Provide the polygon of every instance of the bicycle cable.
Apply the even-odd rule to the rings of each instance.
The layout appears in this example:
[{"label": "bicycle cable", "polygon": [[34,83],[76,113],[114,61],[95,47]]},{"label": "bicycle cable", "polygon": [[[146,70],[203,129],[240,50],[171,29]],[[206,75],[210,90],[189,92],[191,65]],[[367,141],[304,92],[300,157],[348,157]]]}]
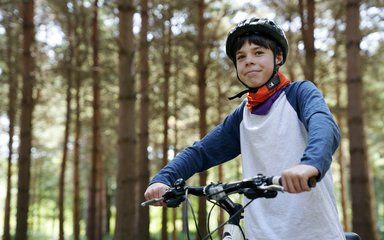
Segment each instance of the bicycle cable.
[{"label": "bicycle cable", "polygon": [[[186,188],[185,194],[186,202],[183,204],[188,204],[190,209],[191,209],[197,233],[199,237],[199,239],[203,239],[202,238],[196,219],[196,218],[193,207],[189,199],[188,190],[188,188]],[[185,207],[187,207],[186,214],[187,223],[186,226],[187,236],[188,240],[190,240],[189,232],[189,228],[188,219],[189,219],[188,212],[188,206]]]},{"label": "bicycle cable", "polygon": [[210,225],[209,222],[210,222],[211,214],[215,206],[219,206],[218,204],[208,199],[208,201],[212,203],[213,204],[209,212],[208,217],[208,221],[207,219],[208,223],[207,226],[207,230],[209,234],[211,240],[213,240],[212,238],[212,234],[209,233],[211,233],[209,225]]},{"label": "bicycle cable", "polygon": [[[212,239],[211,235],[217,231],[234,218],[244,210],[248,205],[252,203],[255,199],[251,199],[249,202],[242,207],[232,216],[227,220],[223,223],[221,224],[215,229],[211,232],[209,232],[207,236],[206,236],[201,240],[207,240],[209,236]],[[239,228],[243,236],[243,239],[247,239],[245,237],[245,235],[241,227],[239,225]],[[218,206],[220,205],[216,203],[215,203],[214,204]],[[208,222],[209,224],[209,221]]]}]

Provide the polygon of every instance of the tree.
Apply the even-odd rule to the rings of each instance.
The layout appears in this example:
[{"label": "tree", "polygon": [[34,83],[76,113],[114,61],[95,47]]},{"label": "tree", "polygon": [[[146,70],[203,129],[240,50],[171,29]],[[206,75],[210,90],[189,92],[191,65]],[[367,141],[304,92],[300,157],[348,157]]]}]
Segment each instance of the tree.
[{"label": "tree", "polygon": [[15,239],[20,240],[27,240],[28,222],[29,198],[31,158],[32,136],[32,118],[34,105],[33,94],[33,89],[35,82],[35,60],[33,56],[34,48],[33,48],[35,36],[34,21],[33,23],[35,2],[34,0],[27,0],[22,3],[23,35],[23,76],[22,99],[21,105],[20,128],[20,140],[18,166],[18,184],[17,207],[17,218]]},{"label": "tree", "polygon": [[352,208],[354,216],[352,221],[353,227],[353,231],[355,231],[364,239],[378,240],[378,237],[375,224],[376,224],[372,202],[373,201],[372,182],[370,175],[369,162],[367,155],[367,151],[363,117],[364,113],[362,106],[362,81],[360,59],[360,47],[361,36],[359,27],[360,25],[359,0],[348,0],[346,6],[346,24],[347,68],[348,108],[348,119],[349,137],[350,145],[349,149],[351,160]]},{"label": "tree", "polygon": [[[75,98],[75,128],[74,133],[73,168],[73,234],[74,240],[79,240],[80,234],[80,173],[79,169],[80,161],[80,138],[81,132],[80,109],[81,109],[80,102],[81,76],[77,72],[75,79],[75,91],[76,89]],[[75,61],[79,63],[81,62]],[[78,59],[78,57],[75,58]]]},{"label": "tree", "polygon": [[[343,117],[342,110],[345,106],[342,106],[342,97],[343,97],[341,93],[344,86],[341,75],[343,71],[342,66],[342,62],[344,61],[344,57],[341,57],[341,49],[343,42],[341,38],[345,36],[340,32],[339,27],[342,20],[343,11],[344,7],[339,5],[338,3],[333,3],[336,5],[332,7],[334,22],[332,31],[333,31],[336,42],[334,46],[334,52],[333,59],[334,63],[335,79],[336,110],[335,115],[342,136],[345,130]],[[341,211],[343,222],[343,226],[345,231],[351,231],[350,222],[350,218],[348,214],[348,202],[347,181],[347,177],[346,173],[347,167],[344,146],[344,138],[341,138],[339,148],[337,153],[337,157],[339,164],[340,184],[341,206]]]},{"label": "tree", "polygon": [[69,13],[66,9],[67,30],[68,40],[69,42],[67,59],[65,61],[65,70],[68,83],[66,93],[66,110],[65,125],[63,147],[63,153],[61,166],[60,170],[59,187],[59,195],[58,199],[59,205],[59,240],[64,240],[64,216],[65,184],[65,176],[67,163],[68,153],[68,147],[70,128],[71,114],[72,114],[71,110],[72,96],[71,92],[73,83],[72,64],[74,56],[73,31],[73,25]]},{"label": "tree", "polygon": [[315,0],[306,0],[306,9],[304,9],[303,0],[299,0],[299,9],[301,21],[301,28],[302,34],[305,50],[305,55],[304,74],[305,78],[311,81],[315,82],[315,57],[316,53],[314,43],[314,32],[315,4]]},{"label": "tree", "polygon": [[[204,14],[206,6],[205,4],[205,0],[199,0],[197,6],[197,18],[198,16],[197,25],[197,31],[196,46],[198,57],[196,68],[197,71],[199,95],[198,96],[199,116],[199,120],[200,138],[203,138],[207,133],[207,125],[206,114],[207,110],[206,97],[206,63],[205,56],[206,52],[205,35],[206,21],[204,18]],[[207,233],[206,228],[207,224],[206,219],[207,213],[206,204],[206,200],[203,198],[199,198],[198,222],[198,226],[202,236],[206,236]],[[208,173],[209,172],[205,171],[199,174],[199,183],[201,186],[206,185],[207,177]]]},{"label": "tree", "polygon": [[89,202],[88,209],[87,235],[89,239],[101,240],[103,235],[103,221],[102,217],[105,203],[104,199],[103,182],[103,170],[101,147],[101,128],[100,130],[101,117],[100,102],[101,104],[100,96],[99,51],[99,42],[98,19],[98,0],[95,0],[93,7],[92,32],[91,42],[92,46],[92,58],[93,64],[92,68],[93,90],[93,99],[92,106],[93,110],[92,125],[92,156],[90,180]]},{"label": "tree", "polygon": [[133,30],[133,16],[135,8],[132,0],[121,0],[118,2],[119,16],[119,37],[118,41],[119,53],[119,110],[118,137],[118,153],[117,176],[116,203],[116,219],[115,240],[137,239],[135,235],[135,222],[134,224],[136,206],[133,204],[137,198],[135,196],[135,171],[136,167],[135,163],[136,155],[135,113],[135,96],[133,67],[135,50]]},{"label": "tree", "polygon": [[[149,110],[150,102],[148,93],[149,85],[148,43],[147,37],[148,31],[148,0],[140,0],[141,9],[141,13],[140,48],[140,92],[141,96],[140,107],[140,127],[138,160],[138,169],[139,167],[138,176],[138,191],[137,195],[139,198],[139,202],[143,202],[144,198],[143,194],[148,185],[149,175],[149,166],[148,153],[147,149],[149,145]],[[138,209],[138,213],[137,230],[141,239],[149,239],[149,208],[144,208],[137,205]]]},{"label": "tree", "polygon": [[82,0],[79,4],[75,3],[78,1],[73,1],[74,10],[75,14],[74,26],[75,46],[75,69],[76,69],[74,78],[75,84],[75,115],[74,138],[73,161],[73,236],[74,240],[79,240],[80,236],[80,192],[80,151],[81,121],[81,108],[82,110],[80,94],[81,96],[81,83],[83,78],[82,67],[88,54],[88,49],[86,46],[86,39],[87,33],[85,25],[86,19],[86,14],[84,10],[84,4]]},{"label": "tree", "polygon": [[[164,41],[162,52],[163,74],[164,78],[163,89],[163,126],[163,143],[162,154],[163,152],[162,161],[162,165],[165,166],[168,161],[169,139],[169,129],[168,122],[170,114],[169,105],[170,93],[170,80],[171,74],[172,54],[171,56],[172,48],[172,32],[171,28],[172,26],[171,22],[173,10],[171,4],[168,4],[165,10],[164,16],[164,20],[162,29]],[[162,240],[168,239],[168,231],[167,224],[168,220],[167,213],[167,208],[163,208],[162,215]]]},{"label": "tree", "polygon": [[18,90],[18,76],[16,67],[17,65],[17,60],[15,48],[18,44],[15,40],[15,34],[11,25],[15,17],[14,11],[8,11],[11,9],[7,9],[9,14],[5,16],[4,21],[5,28],[6,34],[6,44],[8,47],[6,51],[6,63],[8,79],[9,86],[8,99],[8,109],[7,113],[9,120],[9,127],[8,134],[9,138],[8,147],[8,156],[7,163],[8,161],[7,172],[7,186],[5,203],[4,210],[4,225],[3,240],[11,240],[10,227],[11,205],[11,200],[12,196],[11,192],[12,186],[12,156],[14,152],[13,149],[14,143],[13,139],[15,134],[16,116],[17,112]]},{"label": "tree", "polygon": [[[174,80],[172,96],[173,108],[173,116],[175,120],[174,127],[173,125],[174,135],[174,140],[173,144],[174,150],[174,155],[175,157],[178,152],[178,125],[177,127],[178,119],[178,113],[179,109],[178,102],[178,93],[179,89],[178,78],[179,69],[176,63],[175,62],[175,67]],[[183,210],[185,205],[183,203],[181,208],[175,208],[174,207],[172,216],[173,218],[173,229],[172,238],[173,240],[177,240],[177,227],[176,223],[177,219],[177,215],[178,209]],[[184,222],[183,220],[183,224],[184,226]],[[173,53],[175,52],[174,50]]]}]

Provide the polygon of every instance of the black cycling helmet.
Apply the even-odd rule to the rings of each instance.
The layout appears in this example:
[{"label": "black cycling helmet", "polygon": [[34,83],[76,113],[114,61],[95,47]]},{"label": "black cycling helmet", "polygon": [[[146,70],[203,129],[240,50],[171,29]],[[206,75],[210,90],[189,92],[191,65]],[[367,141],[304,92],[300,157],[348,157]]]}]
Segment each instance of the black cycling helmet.
[{"label": "black cycling helmet", "polygon": [[257,18],[253,17],[242,21],[234,28],[229,32],[226,43],[226,55],[236,64],[235,53],[234,45],[239,37],[245,33],[253,32],[262,34],[268,38],[275,41],[282,50],[283,56],[283,61],[278,65],[283,65],[286,60],[288,53],[288,43],[284,31],[272,21],[266,18]]}]

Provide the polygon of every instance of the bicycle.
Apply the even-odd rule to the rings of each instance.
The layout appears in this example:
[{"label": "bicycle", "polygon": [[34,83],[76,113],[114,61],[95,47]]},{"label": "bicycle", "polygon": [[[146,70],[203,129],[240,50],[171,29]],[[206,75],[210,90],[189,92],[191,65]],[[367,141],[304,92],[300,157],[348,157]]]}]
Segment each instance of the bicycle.
[{"label": "bicycle", "polygon": [[[242,214],[245,208],[254,200],[258,198],[272,198],[276,197],[278,193],[284,191],[281,181],[281,177],[275,176],[267,177],[259,173],[257,176],[240,181],[225,183],[211,183],[205,186],[186,186],[183,179],[176,180],[173,187],[169,188],[164,195],[160,198],[151,199],[142,203],[141,206],[147,206],[163,201],[167,207],[177,207],[186,200],[192,209],[188,196],[189,194],[200,197],[204,197],[213,204],[225,210],[229,215],[229,219],[211,232],[208,226],[208,235],[201,239],[205,240],[209,238],[212,239],[212,234],[224,226],[223,231],[222,240],[246,240],[245,235],[240,225],[240,221],[243,217]],[[233,202],[228,196],[235,193],[242,194],[246,197],[251,200],[244,206],[238,203]],[[361,240],[360,236],[353,232],[345,232],[346,240]],[[311,188],[316,186],[316,178],[314,177],[308,180],[308,184]],[[189,239],[189,231],[187,228],[187,238]],[[208,216],[208,223],[209,220],[212,208]],[[195,225],[197,226],[195,217],[194,216]]]}]

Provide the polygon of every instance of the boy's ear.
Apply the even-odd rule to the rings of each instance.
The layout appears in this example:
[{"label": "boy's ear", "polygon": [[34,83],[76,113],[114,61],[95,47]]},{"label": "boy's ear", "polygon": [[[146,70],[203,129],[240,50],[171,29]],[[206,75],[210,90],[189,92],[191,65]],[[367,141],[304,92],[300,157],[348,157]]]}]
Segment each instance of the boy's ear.
[{"label": "boy's ear", "polygon": [[282,63],[283,59],[283,55],[281,54],[277,54],[276,59],[276,64],[279,65]]}]

